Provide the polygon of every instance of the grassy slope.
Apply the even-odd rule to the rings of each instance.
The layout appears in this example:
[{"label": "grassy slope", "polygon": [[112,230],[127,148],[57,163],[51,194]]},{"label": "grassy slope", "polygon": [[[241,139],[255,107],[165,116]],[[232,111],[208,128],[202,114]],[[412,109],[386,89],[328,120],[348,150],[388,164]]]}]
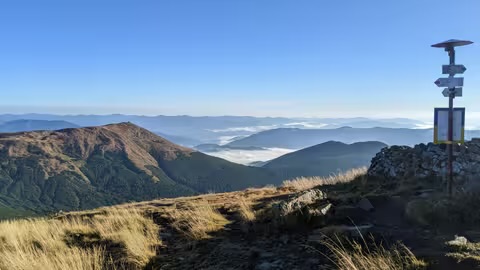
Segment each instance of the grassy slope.
[{"label": "grassy slope", "polygon": [[[89,211],[66,213],[54,218],[0,223],[0,239],[4,239],[0,249],[0,269],[13,269],[32,264],[35,269],[64,269],[67,264],[69,269],[124,269],[206,269],[252,269],[270,266],[280,269],[317,269],[328,265],[336,269],[382,270],[387,269],[423,269],[423,264],[407,249],[401,246],[372,246],[368,249],[354,248],[357,244],[338,246],[336,241],[311,241],[312,236],[317,236],[315,228],[306,219],[296,219],[299,223],[285,231],[276,218],[274,205],[296,196],[296,188],[305,189],[305,185],[289,182],[289,187],[252,189],[236,192],[157,200],[116,206]],[[317,185],[336,183],[334,179],[327,180],[315,179]],[[353,178],[346,177],[337,179],[344,184]]]}]

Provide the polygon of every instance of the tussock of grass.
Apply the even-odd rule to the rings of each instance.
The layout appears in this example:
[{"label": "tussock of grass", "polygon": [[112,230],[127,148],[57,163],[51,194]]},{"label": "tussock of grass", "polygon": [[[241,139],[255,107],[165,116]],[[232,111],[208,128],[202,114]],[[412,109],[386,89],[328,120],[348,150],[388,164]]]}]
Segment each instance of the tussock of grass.
[{"label": "tussock of grass", "polygon": [[360,167],[362,168],[357,168],[349,170],[343,173],[337,174],[332,175],[327,177],[302,177],[296,178],[292,180],[287,180],[283,182],[282,187],[291,188],[298,191],[307,190],[318,186],[327,185],[331,185],[350,182],[358,177],[365,175],[367,171],[367,167]]},{"label": "tussock of grass", "polygon": [[[131,269],[141,269],[155,253],[155,247],[158,243],[157,237],[158,229],[152,220],[146,218],[136,209],[119,209],[113,208],[101,215],[96,215],[92,217],[76,216],[60,219],[37,219],[0,222],[0,269],[20,269],[25,270],[36,269],[61,270],[59,269],[80,270],[114,269],[122,266]],[[109,250],[114,245],[116,254]]]},{"label": "tussock of grass", "polygon": [[256,217],[256,215],[253,209],[252,208],[251,202],[247,202],[244,198],[240,197],[239,199],[238,197],[238,212],[241,219],[244,223],[249,223],[255,221]]},{"label": "tussock of grass", "polygon": [[250,195],[260,196],[268,194],[272,194],[277,192],[277,187],[276,187],[273,185],[266,185],[266,186],[259,188],[248,188],[243,191],[245,197],[246,196],[252,196]]},{"label": "tussock of grass", "polygon": [[332,254],[332,261],[338,270],[409,270],[426,269],[426,263],[416,258],[414,254],[404,245],[399,243],[387,249],[380,245],[373,244],[373,246],[363,245],[355,241],[348,240],[342,241],[338,238],[335,240],[329,239],[324,243],[331,252]]},{"label": "tussock of grass", "polygon": [[181,232],[188,238],[195,240],[205,239],[210,237],[209,233],[217,231],[224,227],[224,226],[230,222],[215,208],[211,205],[205,202],[199,202],[195,203],[187,203],[185,207],[180,208],[178,207],[169,213],[170,216],[173,220],[172,227]]}]

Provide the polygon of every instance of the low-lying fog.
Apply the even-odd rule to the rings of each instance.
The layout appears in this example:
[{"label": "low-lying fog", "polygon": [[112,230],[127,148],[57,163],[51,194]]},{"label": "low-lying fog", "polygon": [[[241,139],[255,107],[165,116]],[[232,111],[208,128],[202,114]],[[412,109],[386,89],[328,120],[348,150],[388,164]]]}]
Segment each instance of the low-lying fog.
[{"label": "low-lying fog", "polygon": [[268,148],[264,150],[225,150],[214,152],[205,152],[205,154],[225,159],[229,161],[241,164],[247,165],[253,162],[258,161],[267,161],[278,157],[297,150],[292,149],[278,148]]}]

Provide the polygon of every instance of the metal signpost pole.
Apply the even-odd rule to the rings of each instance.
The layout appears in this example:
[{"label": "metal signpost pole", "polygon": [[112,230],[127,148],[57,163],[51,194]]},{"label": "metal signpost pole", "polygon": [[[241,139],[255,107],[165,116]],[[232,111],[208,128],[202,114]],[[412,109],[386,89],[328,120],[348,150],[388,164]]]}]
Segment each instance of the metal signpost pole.
[{"label": "metal signpost pole", "polygon": [[[450,196],[452,195],[453,177],[453,100],[455,96],[455,88],[449,87],[449,102],[448,125],[448,142],[447,146],[448,154],[448,180],[447,185],[448,195]],[[445,49],[449,55],[450,65],[455,65],[455,50],[453,46],[452,46]],[[449,74],[449,78],[453,78],[454,74]]]},{"label": "metal signpost pole", "polygon": [[442,92],[444,96],[449,98],[448,117],[448,130],[447,147],[448,161],[447,168],[448,172],[447,189],[449,196],[451,196],[453,192],[453,146],[455,138],[453,132],[454,117],[453,98],[462,96],[463,78],[454,78],[455,74],[463,74],[467,69],[462,65],[455,65],[455,47],[468,45],[474,43],[467,40],[456,40],[452,39],[444,42],[432,45],[432,47],[443,48],[449,53],[449,65],[444,65],[442,68],[442,74],[448,74],[449,78],[440,78],[434,82],[439,87],[448,87]]}]

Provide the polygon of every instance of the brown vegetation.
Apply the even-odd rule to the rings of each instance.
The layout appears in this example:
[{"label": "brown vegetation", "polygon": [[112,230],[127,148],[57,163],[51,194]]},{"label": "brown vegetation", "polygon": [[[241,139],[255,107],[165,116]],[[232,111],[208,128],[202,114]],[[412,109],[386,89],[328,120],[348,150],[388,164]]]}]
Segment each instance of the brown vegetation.
[{"label": "brown vegetation", "polygon": [[182,207],[175,207],[169,214],[172,220],[172,227],[181,232],[187,237],[194,240],[204,239],[210,237],[209,233],[216,231],[225,226],[229,221],[212,206],[206,202],[202,202],[198,203],[189,203]]},{"label": "brown vegetation", "polygon": [[63,269],[80,270],[114,268],[141,269],[155,253],[155,246],[159,244],[158,235],[158,228],[152,221],[135,208],[107,208],[103,211],[99,211],[88,216],[73,213],[68,216],[51,219],[46,218],[14,221],[5,221],[0,224],[0,269],[45,269],[58,270]]},{"label": "brown vegetation", "polygon": [[307,190],[316,187],[326,185],[333,185],[341,183],[347,183],[365,175],[367,171],[367,167],[360,167],[362,168],[357,168],[349,170],[344,173],[336,174],[326,177],[302,177],[296,178],[292,180],[288,180],[284,181],[282,186],[287,188],[291,188],[298,191]]},{"label": "brown vegetation", "polygon": [[425,269],[426,263],[421,260],[417,259],[415,255],[404,245],[399,243],[387,249],[381,245],[374,244],[369,247],[364,239],[362,244],[360,242],[341,239],[337,237],[336,239],[329,239],[324,243],[331,252],[333,257],[332,259],[337,269],[342,270],[410,270]]}]

